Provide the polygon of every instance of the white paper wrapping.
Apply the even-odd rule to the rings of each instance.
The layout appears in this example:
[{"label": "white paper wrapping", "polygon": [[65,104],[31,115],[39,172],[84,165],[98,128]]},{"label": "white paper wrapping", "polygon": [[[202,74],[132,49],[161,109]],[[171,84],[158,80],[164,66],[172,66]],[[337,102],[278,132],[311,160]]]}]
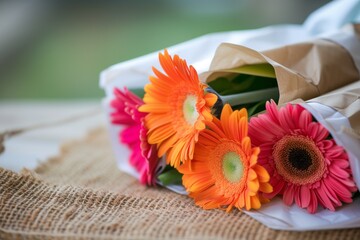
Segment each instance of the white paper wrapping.
[{"label": "white paper wrapping", "polygon": [[[168,48],[170,54],[177,54],[188,61],[187,62],[195,67],[199,73],[207,70],[217,47],[220,43],[227,42],[242,45],[259,51],[308,40],[338,30],[348,23],[360,18],[360,0],[343,0],[332,2],[310,15],[303,25],[288,25],[272,26],[254,30],[239,31],[209,34]],[[306,210],[293,206],[289,207],[284,205],[280,199],[275,199],[270,203],[265,205],[258,211],[245,212],[270,228],[288,230],[308,230],[341,228],[360,227],[360,198],[353,203],[343,207],[335,213],[326,210],[313,214],[308,214]],[[103,102],[105,113],[108,118],[109,131],[119,168],[135,177],[139,177],[135,170],[128,164],[129,150],[126,146],[119,144],[118,135],[120,128],[110,123],[110,115],[111,109],[109,103],[113,97],[113,88],[143,88],[148,81],[148,76],[152,75],[151,66],[159,67],[157,51],[148,55],[114,65],[102,72],[100,78],[100,86],[107,92]],[[312,111],[312,103],[305,105],[319,120],[323,117],[327,122],[331,122],[339,116],[335,113],[329,116],[319,108]],[[184,194],[183,189],[172,188],[171,189]],[[359,161],[354,165],[359,169]],[[355,156],[360,156],[356,151]],[[346,140],[341,140],[346,144]]]}]

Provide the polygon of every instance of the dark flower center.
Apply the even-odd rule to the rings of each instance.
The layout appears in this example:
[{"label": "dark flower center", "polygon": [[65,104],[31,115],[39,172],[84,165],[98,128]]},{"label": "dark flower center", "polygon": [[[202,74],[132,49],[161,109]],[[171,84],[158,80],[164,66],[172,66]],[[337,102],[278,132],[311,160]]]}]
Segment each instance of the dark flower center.
[{"label": "dark flower center", "polygon": [[321,179],[325,173],[326,167],[325,160],[321,152],[313,140],[302,135],[287,135],[278,141],[274,146],[272,155],[274,160],[275,166],[277,173],[283,177],[285,181],[298,185],[311,184]]},{"label": "dark flower center", "polygon": [[294,149],[289,149],[288,160],[292,166],[293,167],[296,169],[301,170],[307,170],[312,164],[312,160],[311,156],[307,150],[299,148],[292,148]]}]

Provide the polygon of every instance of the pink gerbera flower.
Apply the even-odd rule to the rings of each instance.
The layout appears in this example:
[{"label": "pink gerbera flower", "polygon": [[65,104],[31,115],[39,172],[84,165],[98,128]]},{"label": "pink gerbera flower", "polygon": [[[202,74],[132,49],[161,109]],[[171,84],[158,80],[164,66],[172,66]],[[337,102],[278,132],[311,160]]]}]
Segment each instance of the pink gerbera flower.
[{"label": "pink gerbera flower", "polygon": [[342,147],[337,145],[333,139],[329,139],[329,133],[320,123],[313,121],[312,114],[299,105],[293,105],[289,104],[282,108],[278,109],[274,101],[266,103],[266,113],[250,119],[249,134],[254,146],[260,146],[261,151],[258,158],[259,163],[265,167],[271,176],[270,183],[273,187],[273,192],[265,195],[265,197],[272,198],[277,195],[283,195],[283,200],[286,205],[290,205],[295,203],[302,208],[307,208],[308,212],[315,213],[319,205],[333,211],[344,202],[348,203],[352,202],[352,192],[356,192],[357,188],[353,180],[347,154]]},{"label": "pink gerbera flower", "polygon": [[132,152],[131,153],[129,161],[131,165],[135,168],[140,175],[140,182],[143,184],[155,185],[155,172],[158,161],[156,145],[150,145],[147,141],[147,130],[144,123],[144,118],[147,114],[138,111],[138,107],[143,104],[142,100],[126,88],[122,91],[114,87],[114,93],[115,97],[111,102],[111,106],[115,111],[111,113],[111,120],[113,124],[123,125],[124,127],[119,136],[120,142],[128,145]]}]

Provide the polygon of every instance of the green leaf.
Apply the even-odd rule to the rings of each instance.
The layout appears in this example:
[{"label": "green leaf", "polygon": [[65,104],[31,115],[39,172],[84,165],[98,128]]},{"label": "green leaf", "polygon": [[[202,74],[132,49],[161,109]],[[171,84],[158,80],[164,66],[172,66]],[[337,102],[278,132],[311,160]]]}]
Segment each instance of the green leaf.
[{"label": "green leaf", "polygon": [[222,92],[232,88],[232,84],[229,79],[228,79],[224,77],[220,77],[208,83],[208,85],[212,88],[217,92],[220,94]]},{"label": "green leaf", "polygon": [[277,88],[277,80],[273,78],[263,77],[259,76],[255,76],[244,74],[239,74],[234,77],[230,79],[224,77],[220,77],[208,83],[209,86],[217,92],[220,96],[232,95],[242,93],[246,93],[254,91],[268,89]]},{"label": "green leaf", "polygon": [[228,79],[224,77],[220,77],[208,83],[208,85],[218,93],[218,94],[223,95],[229,95],[247,91],[247,89],[253,85],[254,83],[255,77],[247,75],[237,75],[236,77],[232,79]]},{"label": "green leaf", "polygon": [[249,92],[277,87],[276,75],[274,69],[271,64],[261,64],[247,65],[236,68],[221,71],[228,73],[232,73],[232,75],[227,78],[225,77],[220,77],[208,83],[210,87],[214,89],[220,96],[231,95]]},{"label": "green leaf", "polygon": [[250,117],[260,112],[265,110],[265,107],[266,101],[261,101],[256,104],[252,106],[247,109],[248,113],[249,118]]},{"label": "green leaf", "polygon": [[181,185],[182,183],[182,174],[178,172],[175,168],[171,168],[170,170],[164,172],[158,176],[158,178],[164,186],[175,184],[176,185]]},{"label": "green leaf", "polygon": [[275,70],[274,70],[273,66],[267,63],[262,63],[264,64],[260,64],[246,65],[236,68],[226,70],[222,70],[225,72],[236,73],[246,74],[256,76],[272,78],[276,78]]},{"label": "green leaf", "polygon": [[143,88],[131,88],[128,90],[134,93],[134,94],[141,98],[143,98],[145,94],[145,92]]}]

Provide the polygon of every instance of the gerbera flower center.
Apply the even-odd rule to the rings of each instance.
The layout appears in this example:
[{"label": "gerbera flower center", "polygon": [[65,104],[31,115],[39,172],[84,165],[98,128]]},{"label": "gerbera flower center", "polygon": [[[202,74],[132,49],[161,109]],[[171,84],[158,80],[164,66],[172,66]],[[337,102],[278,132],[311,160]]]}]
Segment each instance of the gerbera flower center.
[{"label": "gerbera flower center", "polygon": [[226,179],[230,182],[238,182],[241,178],[243,175],[244,167],[241,160],[239,155],[237,153],[233,152],[228,152],[223,156],[222,163],[222,167],[223,173]]},{"label": "gerbera flower center", "polygon": [[246,172],[248,167],[242,160],[245,159],[245,155],[238,143],[234,141],[222,140],[220,143],[212,148],[208,148],[208,160],[209,168],[212,173],[213,178],[216,179],[217,186],[222,193],[226,196],[231,196],[242,191],[245,186],[245,179],[244,172]]},{"label": "gerbera flower center", "polygon": [[187,95],[183,103],[183,114],[186,122],[190,125],[194,125],[197,120],[199,116],[199,114],[196,107],[197,101],[197,96],[193,95]]},{"label": "gerbera flower center", "polygon": [[297,185],[311,184],[321,179],[326,169],[325,166],[325,161],[321,152],[312,140],[302,135],[294,136],[287,135],[277,142],[273,150],[273,156],[276,168],[279,174],[287,181]]},{"label": "gerbera flower center", "polygon": [[290,163],[295,169],[302,170],[306,170],[311,166],[312,162],[311,155],[305,150],[300,148],[296,148],[294,149],[290,149],[288,159]]}]

